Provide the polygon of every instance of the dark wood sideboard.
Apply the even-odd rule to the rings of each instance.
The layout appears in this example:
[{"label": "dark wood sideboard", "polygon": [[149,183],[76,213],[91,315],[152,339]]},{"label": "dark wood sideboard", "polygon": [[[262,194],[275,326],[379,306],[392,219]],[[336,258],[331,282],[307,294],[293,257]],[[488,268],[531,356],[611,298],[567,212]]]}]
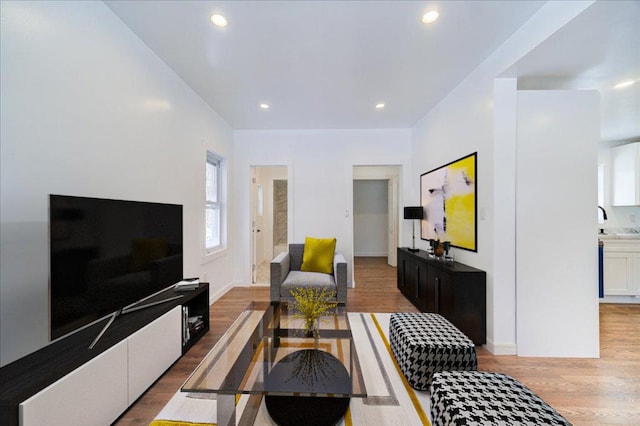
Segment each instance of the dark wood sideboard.
[{"label": "dark wood sideboard", "polygon": [[446,261],[439,260],[429,257],[428,253],[422,250],[413,252],[405,248],[397,248],[397,287],[420,311],[438,313],[447,319],[465,334],[477,345],[486,344],[486,272],[458,262]]}]

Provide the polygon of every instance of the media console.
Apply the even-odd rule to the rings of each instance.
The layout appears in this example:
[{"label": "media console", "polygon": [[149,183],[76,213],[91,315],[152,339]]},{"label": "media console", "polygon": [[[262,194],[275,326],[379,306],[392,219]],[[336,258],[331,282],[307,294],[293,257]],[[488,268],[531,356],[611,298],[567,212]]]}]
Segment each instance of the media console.
[{"label": "media console", "polygon": [[[209,283],[202,283],[195,291],[174,291],[172,286],[144,302],[167,301],[116,317],[92,349],[88,348],[112,317],[106,318],[59,340],[0,369],[0,425],[27,425],[111,424],[159,377],[209,329]],[[185,311],[191,316],[202,316],[202,323],[196,332],[188,333]]]}]

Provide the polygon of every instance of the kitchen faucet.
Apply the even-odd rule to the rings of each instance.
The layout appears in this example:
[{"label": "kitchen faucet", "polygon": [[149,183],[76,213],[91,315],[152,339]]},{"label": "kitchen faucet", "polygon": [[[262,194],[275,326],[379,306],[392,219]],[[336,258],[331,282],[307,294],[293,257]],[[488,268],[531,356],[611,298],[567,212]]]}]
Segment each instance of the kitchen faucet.
[{"label": "kitchen faucet", "polygon": [[603,214],[603,220],[607,221],[605,220],[609,219],[607,218],[607,214],[604,208],[600,206],[596,206],[601,210],[602,210]]},{"label": "kitchen faucet", "polygon": [[[605,221],[608,219],[606,211],[604,208],[598,205],[598,209],[602,210],[603,216],[603,221]],[[599,234],[604,234],[604,230],[603,228],[599,228]]]}]

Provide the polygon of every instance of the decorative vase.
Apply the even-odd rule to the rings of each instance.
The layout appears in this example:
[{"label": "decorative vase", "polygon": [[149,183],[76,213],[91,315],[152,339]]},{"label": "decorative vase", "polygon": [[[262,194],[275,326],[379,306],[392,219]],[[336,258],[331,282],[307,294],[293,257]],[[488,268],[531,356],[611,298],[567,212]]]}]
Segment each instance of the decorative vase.
[{"label": "decorative vase", "polygon": [[437,245],[434,251],[434,254],[438,257],[442,257],[444,253],[444,247],[442,243],[441,243],[439,239],[437,242]]},{"label": "decorative vase", "polygon": [[320,327],[319,326],[319,319],[315,320],[307,318],[305,322],[305,337],[314,339],[314,349],[318,349]]},{"label": "decorative vase", "polygon": [[445,241],[443,244],[444,250],[444,256],[445,260],[448,260],[453,261],[453,257],[449,255],[450,247],[451,249],[451,244],[449,241]]},{"label": "decorative vase", "polygon": [[316,324],[316,320],[312,318],[307,318],[305,321],[305,336],[308,337],[314,337],[317,335]]},{"label": "decorative vase", "polygon": [[303,320],[303,329],[300,334],[306,337],[314,338],[314,348],[318,349],[318,344],[320,329],[320,323],[322,316],[334,313],[338,303],[334,301],[336,292],[325,288],[319,289],[308,287],[292,288],[291,293],[294,298],[289,307],[296,311],[293,317]]}]

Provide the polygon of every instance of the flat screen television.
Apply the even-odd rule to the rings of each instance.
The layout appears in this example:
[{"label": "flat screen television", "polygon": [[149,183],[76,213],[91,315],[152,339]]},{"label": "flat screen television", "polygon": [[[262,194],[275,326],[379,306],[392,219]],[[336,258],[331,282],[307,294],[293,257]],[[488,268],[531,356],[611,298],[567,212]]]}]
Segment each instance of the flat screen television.
[{"label": "flat screen television", "polygon": [[183,275],[183,213],[180,205],[93,198],[59,195],[50,195],[49,201],[50,299],[50,340],[58,338],[137,302],[181,280]]}]

